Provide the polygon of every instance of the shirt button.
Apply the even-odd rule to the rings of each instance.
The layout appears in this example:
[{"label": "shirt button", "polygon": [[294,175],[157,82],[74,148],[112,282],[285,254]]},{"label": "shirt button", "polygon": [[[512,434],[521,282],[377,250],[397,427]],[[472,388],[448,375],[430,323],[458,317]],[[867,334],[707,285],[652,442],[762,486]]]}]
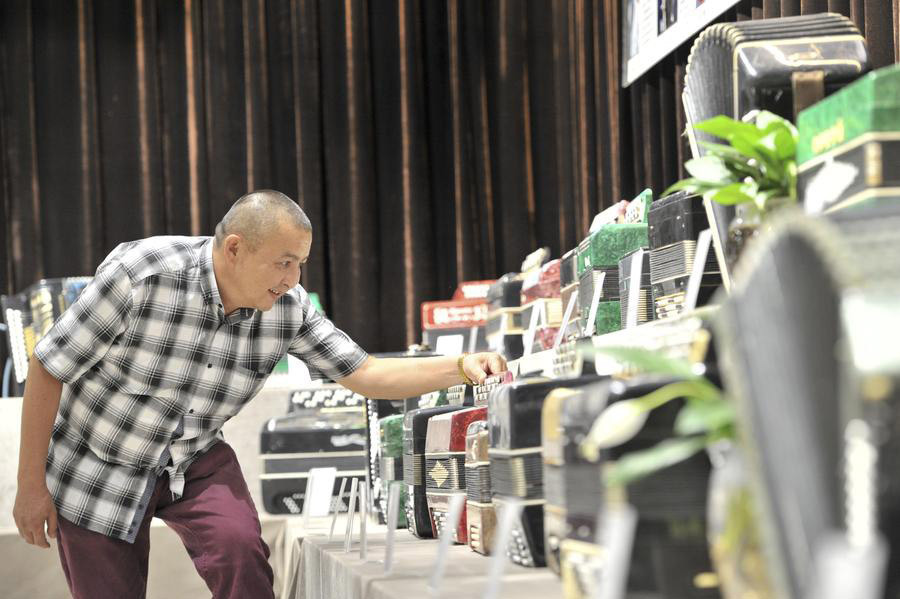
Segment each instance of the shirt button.
[{"label": "shirt button", "polygon": [[146,506],[143,504],[139,504],[138,507],[140,509],[142,509]]},{"label": "shirt button", "polygon": [[207,366],[207,368],[212,368],[212,364],[210,363],[208,363]]},{"label": "shirt button", "polygon": [[193,414],[194,413],[194,409],[189,409],[189,413]]}]

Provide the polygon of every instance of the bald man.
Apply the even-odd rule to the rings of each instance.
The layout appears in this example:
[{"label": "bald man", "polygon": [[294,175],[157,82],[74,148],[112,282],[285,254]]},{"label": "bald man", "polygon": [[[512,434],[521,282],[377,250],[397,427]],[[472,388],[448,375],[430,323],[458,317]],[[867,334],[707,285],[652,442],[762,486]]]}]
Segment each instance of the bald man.
[{"label": "bald man", "polygon": [[45,534],[57,539],[63,569],[73,596],[93,599],[146,596],[150,519],[162,518],[180,537],[215,598],[273,597],[273,578],[256,511],[234,453],[221,436],[221,427],[258,392],[277,362],[288,352],[304,361],[312,370],[368,397],[403,398],[474,380],[505,370],[503,358],[492,353],[401,360],[373,358],[314,309],[298,279],[311,250],[312,224],[296,203],[281,193],[263,189],[240,198],[216,227],[215,237],[157,237],[121,244],[100,265],[92,282],[36,347],[25,389],[17,491],[13,514],[20,534],[31,545],[50,547]]}]

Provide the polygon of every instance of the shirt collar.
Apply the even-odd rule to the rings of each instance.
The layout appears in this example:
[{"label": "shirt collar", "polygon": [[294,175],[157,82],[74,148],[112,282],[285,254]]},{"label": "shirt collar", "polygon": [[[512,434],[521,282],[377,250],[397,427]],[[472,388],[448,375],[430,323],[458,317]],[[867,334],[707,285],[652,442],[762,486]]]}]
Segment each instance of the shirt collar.
[{"label": "shirt collar", "polygon": [[199,272],[201,287],[205,303],[211,306],[221,319],[231,324],[246,320],[254,316],[257,310],[252,308],[243,307],[229,315],[224,315],[224,309],[215,275],[213,264],[213,238],[209,238],[205,243],[202,249],[199,264]]}]

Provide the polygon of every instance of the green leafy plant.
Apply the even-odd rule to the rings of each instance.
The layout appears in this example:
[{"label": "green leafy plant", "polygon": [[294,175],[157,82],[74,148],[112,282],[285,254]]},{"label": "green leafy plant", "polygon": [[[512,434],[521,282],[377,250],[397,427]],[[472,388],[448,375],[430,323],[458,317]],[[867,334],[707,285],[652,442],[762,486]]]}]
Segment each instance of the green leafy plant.
[{"label": "green leafy plant", "polygon": [[707,150],[704,156],[686,161],[685,167],[691,177],[680,181],[667,189],[665,195],[681,190],[702,194],[704,198],[726,205],[731,205],[752,203],[761,213],[771,210],[773,198],[787,198],[795,204],[797,197],[797,166],[796,162],[797,130],[791,122],[768,111],[754,111],[745,116],[746,122],[719,115],[695,125],[693,129],[721,137],[727,144],[699,141],[700,146]]},{"label": "green leafy plant", "polygon": [[677,376],[680,380],[664,386],[642,397],[615,402],[606,408],[598,417],[579,448],[583,456],[592,461],[598,460],[600,451],[623,444],[632,438],[641,430],[651,411],[673,400],[684,398],[685,403],[676,417],[673,437],[645,450],[629,453],[619,459],[605,474],[607,485],[624,485],[687,459],[711,444],[721,440],[735,438],[735,416],[733,406],[720,389],[699,373],[687,361],[668,358],[653,351],[636,348],[608,347],[594,350],[646,373]]}]

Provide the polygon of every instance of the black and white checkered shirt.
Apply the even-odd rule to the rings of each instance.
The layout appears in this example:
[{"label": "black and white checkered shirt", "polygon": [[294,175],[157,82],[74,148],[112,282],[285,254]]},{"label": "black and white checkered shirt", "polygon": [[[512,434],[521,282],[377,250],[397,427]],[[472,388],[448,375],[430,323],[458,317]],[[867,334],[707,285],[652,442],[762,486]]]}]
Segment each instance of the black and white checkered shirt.
[{"label": "black and white checkered shirt", "polygon": [[38,345],[34,353],[50,374],[65,383],[49,449],[46,481],[61,516],[84,528],[133,543],[157,476],[168,470],[173,491],[180,494],[184,471],[194,458],[221,438],[221,426],[255,396],[278,361],[288,352],[303,360],[313,372],[337,380],[350,374],[363,363],[368,354],[312,307],[306,292],[298,285],[278,299],[272,309],[265,312],[244,308],[225,316],[212,267],[212,239],[207,237],[156,237],[120,245],[104,260],[90,284]]}]

